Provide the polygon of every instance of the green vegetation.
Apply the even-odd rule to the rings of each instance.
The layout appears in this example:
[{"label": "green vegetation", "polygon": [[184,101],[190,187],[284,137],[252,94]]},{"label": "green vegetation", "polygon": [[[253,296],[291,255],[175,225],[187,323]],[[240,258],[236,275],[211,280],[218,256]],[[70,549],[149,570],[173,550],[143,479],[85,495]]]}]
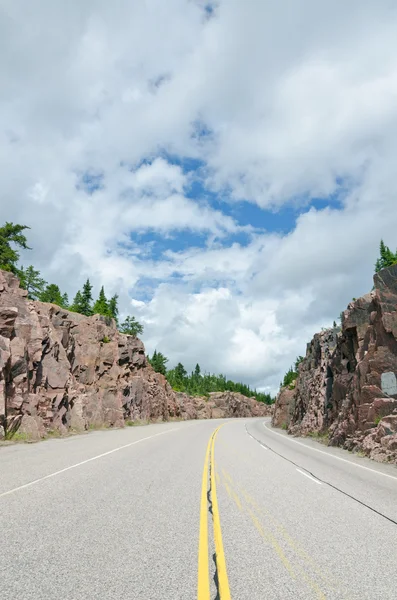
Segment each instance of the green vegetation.
[{"label": "green vegetation", "polygon": [[18,250],[19,248],[28,249],[26,236],[21,232],[30,228],[25,225],[21,225],[10,222],[6,222],[4,226],[0,227],[0,269],[11,272],[18,276],[20,275],[20,270],[17,265],[20,256]]},{"label": "green vegetation", "polygon": [[41,294],[43,294],[46,283],[44,279],[40,277],[39,271],[35,270],[33,266],[30,266],[25,269],[21,267],[19,274],[21,286],[28,291],[28,298],[33,300],[37,300]]},{"label": "green vegetation", "polygon": [[392,266],[397,264],[397,252],[395,253],[392,252],[389,247],[384,244],[383,240],[381,240],[380,245],[380,256],[377,260],[375,266],[375,271],[378,272],[382,269]]},{"label": "green vegetation", "polygon": [[[108,300],[102,285],[98,299],[93,303],[92,286],[88,278],[82,289],[77,292],[72,303],[70,304],[66,293],[62,293],[58,285],[52,283],[48,283],[41,277],[40,272],[31,265],[26,268],[17,265],[20,257],[19,249],[29,249],[24,231],[30,228],[25,225],[21,225],[7,222],[4,226],[0,227],[0,269],[12,272],[19,277],[21,287],[27,290],[29,299],[55,304],[63,308],[88,316],[97,314],[114,319],[118,326],[118,295],[116,294]],[[121,332],[136,336],[143,333],[143,326],[132,316],[127,316],[125,320],[120,327]]]},{"label": "green vegetation", "polygon": [[57,284],[47,284],[43,290],[38,296],[38,300],[45,302],[52,303],[57,305],[63,308],[68,308],[68,299],[67,294],[62,294]]},{"label": "green vegetation", "polygon": [[[53,283],[48,283],[41,277],[40,272],[31,265],[26,268],[17,266],[20,256],[18,249],[29,249],[24,231],[30,228],[25,225],[6,223],[0,230],[0,268],[12,272],[19,277],[21,287],[27,290],[29,299],[55,304],[61,307],[86,316],[97,314],[114,319],[119,328],[120,332],[135,337],[143,333],[143,327],[134,316],[127,316],[119,326],[118,321],[119,311],[117,294],[108,299],[103,285],[97,298],[94,302],[92,293],[93,287],[88,277],[82,289],[77,291],[70,305],[67,294],[62,292],[58,285]],[[270,394],[262,393],[253,390],[246,384],[229,380],[222,374],[202,373],[198,363],[192,373],[188,374],[183,365],[179,362],[173,369],[167,370],[168,358],[156,349],[151,357],[147,357],[149,362],[155,371],[164,375],[174,389],[188,394],[206,396],[211,392],[218,392],[229,391],[238,392],[248,397],[254,397],[259,401],[269,404],[275,401]],[[108,336],[104,336],[101,341],[108,344],[111,340]],[[297,363],[304,358],[298,356]],[[287,379],[292,376],[287,374]]]},{"label": "green vegetation", "polygon": [[131,335],[135,337],[143,333],[143,326],[132,316],[127,316],[123,323],[122,323],[120,327],[120,331],[125,334]]},{"label": "green vegetation", "polygon": [[304,356],[298,356],[295,361],[294,365],[290,367],[290,368],[285,375],[280,387],[288,387],[289,389],[293,389],[295,380],[298,378],[299,372],[299,367],[300,363],[304,360]]},{"label": "green vegetation", "polygon": [[150,356],[147,357],[148,361],[156,372],[166,375],[167,371],[166,366],[167,361],[168,363],[168,358],[163,354],[161,352],[157,352],[157,350],[155,350],[152,357],[150,359]]},{"label": "green vegetation", "polygon": [[269,404],[273,403],[274,401],[270,394],[262,393],[251,389],[248,385],[241,383],[237,383],[227,379],[224,375],[219,375],[208,373],[202,373],[199,364],[196,364],[195,369],[189,375],[182,363],[178,363],[173,369],[167,370],[166,365],[168,359],[162,353],[155,350],[152,357],[147,357],[155,371],[165,375],[172,388],[176,391],[182,392],[194,396],[207,396],[212,392],[222,392],[226,391],[237,392],[249,397],[254,397],[259,401]]},{"label": "green vegetation", "polygon": [[329,431],[327,430],[322,431],[324,432],[311,432],[307,434],[307,437],[309,437],[325,445],[328,445],[329,441]]}]

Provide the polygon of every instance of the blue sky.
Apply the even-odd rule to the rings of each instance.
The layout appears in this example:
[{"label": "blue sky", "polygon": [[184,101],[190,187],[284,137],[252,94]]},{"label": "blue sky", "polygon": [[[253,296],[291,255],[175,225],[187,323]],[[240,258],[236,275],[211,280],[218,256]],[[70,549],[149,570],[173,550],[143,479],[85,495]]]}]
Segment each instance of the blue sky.
[{"label": "blue sky", "polygon": [[2,32],[0,122],[0,219],[28,223],[30,251],[23,260],[38,267],[47,281],[57,283],[71,298],[89,276],[96,295],[104,284],[107,294],[119,293],[121,313],[135,315],[144,325],[143,341],[149,354],[157,347],[169,357],[171,365],[180,360],[190,370],[198,361],[204,370],[224,373],[258,388],[275,390],[284,373],[315,332],[333,322],[351,299],[369,291],[380,238],[394,248],[397,227],[395,161],[397,150],[397,69],[396,12],[390,3],[336,0],[274,3],[191,0],[120,1],[116,12],[107,0],[61,5],[49,12],[46,0],[39,0],[37,11],[27,14],[22,0],[7,3],[8,27]]}]

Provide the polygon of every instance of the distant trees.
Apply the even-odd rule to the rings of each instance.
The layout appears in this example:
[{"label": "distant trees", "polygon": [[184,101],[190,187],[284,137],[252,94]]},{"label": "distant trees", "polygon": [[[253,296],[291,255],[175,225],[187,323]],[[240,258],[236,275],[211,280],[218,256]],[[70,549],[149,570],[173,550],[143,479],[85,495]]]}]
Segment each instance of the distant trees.
[{"label": "distant trees", "polygon": [[[218,375],[209,373],[202,373],[199,364],[196,364],[195,369],[189,375],[182,363],[179,362],[173,369],[166,371],[166,377],[172,388],[176,391],[184,392],[190,395],[205,396],[212,392],[221,392],[228,391],[237,392],[249,397],[254,397],[259,401],[270,404],[274,401],[271,395],[253,390],[247,385],[229,380],[222,374]],[[150,362],[153,366],[153,357]]]},{"label": "distant trees", "polygon": [[387,247],[382,239],[380,245],[380,255],[376,262],[375,267],[375,271],[378,272],[382,269],[392,266],[397,263],[397,252],[393,253],[388,246]]}]

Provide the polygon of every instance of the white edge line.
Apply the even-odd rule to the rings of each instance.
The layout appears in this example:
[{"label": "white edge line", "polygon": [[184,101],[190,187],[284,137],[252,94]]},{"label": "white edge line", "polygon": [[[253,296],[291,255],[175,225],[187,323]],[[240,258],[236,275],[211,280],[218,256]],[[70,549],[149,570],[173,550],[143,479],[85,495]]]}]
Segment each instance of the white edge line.
[{"label": "white edge line", "polygon": [[323,451],[319,449],[310,446],[303,443],[290,438],[290,437],[281,434],[270,429],[264,421],[262,424],[266,430],[273,434],[283,438],[283,439],[296,444],[302,446],[307,449],[323,454],[328,457],[344,462],[348,464],[371,472],[397,481],[397,477],[383,472],[372,469],[363,465],[360,465],[356,463]]},{"label": "white edge line", "polygon": [[321,485],[322,483],[307,473],[297,468],[296,471],[310,479],[317,484]]},{"label": "white edge line", "polygon": [[23,485],[17,487],[2,493],[0,493],[0,498],[1,498],[34,485],[43,481],[51,478],[70,470],[78,467],[106,456],[137,444],[144,441],[176,430],[178,428],[175,428],[146,437],[135,441],[116,448],[85,460],[67,467],[58,471],[52,473]]}]

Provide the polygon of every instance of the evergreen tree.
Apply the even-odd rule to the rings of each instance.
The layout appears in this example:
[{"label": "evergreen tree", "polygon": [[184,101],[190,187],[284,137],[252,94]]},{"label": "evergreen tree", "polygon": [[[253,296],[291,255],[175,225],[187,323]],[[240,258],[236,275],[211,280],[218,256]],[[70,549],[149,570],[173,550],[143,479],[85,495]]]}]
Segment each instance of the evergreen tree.
[{"label": "evergreen tree", "polygon": [[183,382],[184,378],[187,376],[187,372],[182,364],[182,363],[179,362],[175,368],[174,370],[175,372],[175,377],[178,382]]},{"label": "evergreen tree", "polygon": [[17,266],[17,263],[19,259],[19,253],[15,246],[24,249],[30,249],[27,245],[27,241],[26,237],[22,232],[30,227],[23,225],[15,224],[11,222],[6,222],[0,229],[0,269],[13,272],[14,274],[19,275],[19,270]]},{"label": "evergreen tree", "polygon": [[70,310],[74,312],[81,313],[82,307],[82,295],[80,291],[79,290],[76,294],[72,304],[70,307]]},{"label": "evergreen tree", "polygon": [[194,376],[197,378],[199,378],[201,374],[201,370],[199,364],[197,363],[195,367]]},{"label": "evergreen tree", "polygon": [[375,266],[375,271],[378,272],[382,269],[389,267],[397,263],[397,252],[395,255],[388,246],[387,247],[382,239],[380,245],[380,256],[377,260]]},{"label": "evergreen tree", "polygon": [[92,286],[88,278],[83,287],[81,294],[81,304],[80,309],[80,313],[86,316],[90,316],[93,314],[92,305]]},{"label": "evergreen tree", "polygon": [[151,359],[148,356],[148,359],[151,365],[155,371],[164,375],[166,375],[166,363],[168,362],[168,358],[165,357],[162,353],[155,350]]},{"label": "evergreen tree", "polygon": [[61,294],[59,287],[55,284],[47,284],[44,290],[38,295],[38,299],[43,302],[53,303],[63,308],[67,308],[67,304],[65,304],[65,300],[67,300],[67,296]]},{"label": "evergreen tree", "polygon": [[125,334],[134,336],[135,337],[142,334],[144,329],[142,325],[136,320],[134,316],[127,316],[123,323],[122,323],[120,327],[120,331]]},{"label": "evergreen tree", "polygon": [[105,316],[110,316],[110,311],[108,302],[104,291],[104,287],[102,285],[99,296],[93,307],[93,313]]},{"label": "evergreen tree", "polygon": [[109,313],[112,318],[115,319],[116,323],[118,323],[118,316],[119,312],[118,307],[118,296],[116,293],[109,301]]},{"label": "evergreen tree", "polygon": [[20,282],[21,287],[28,291],[28,299],[36,300],[38,297],[44,290],[46,283],[44,279],[40,277],[40,272],[31,265],[25,270],[22,266],[19,272]]},{"label": "evergreen tree", "polygon": [[67,293],[64,293],[62,296],[62,305],[64,308],[68,308],[69,306],[68,296]]}]

